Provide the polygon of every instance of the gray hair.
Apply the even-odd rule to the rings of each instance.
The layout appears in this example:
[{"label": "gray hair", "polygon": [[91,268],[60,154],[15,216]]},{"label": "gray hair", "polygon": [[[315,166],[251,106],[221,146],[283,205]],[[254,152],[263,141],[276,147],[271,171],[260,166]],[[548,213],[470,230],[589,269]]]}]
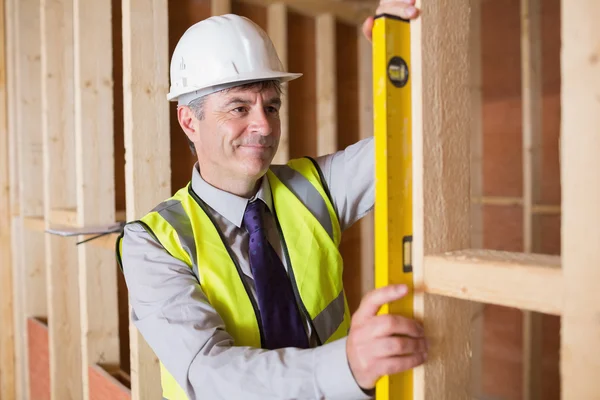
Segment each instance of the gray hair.
[{"label": "gray hair", "polygon": [[[256,89],[260,91],[271,88],[275,89],[280,96],[282,94],[281,83],[277,80],[268,80],[249,83],[222,90],[218,93],[226,93],[235,89]],[[205,116],[204,113],[204,108],[206,100],[209,95],[192,100],[188,105],[198,120],[203,120]],[[188,138],[189,147],[193,155],[197,155],[194,143]]]}]

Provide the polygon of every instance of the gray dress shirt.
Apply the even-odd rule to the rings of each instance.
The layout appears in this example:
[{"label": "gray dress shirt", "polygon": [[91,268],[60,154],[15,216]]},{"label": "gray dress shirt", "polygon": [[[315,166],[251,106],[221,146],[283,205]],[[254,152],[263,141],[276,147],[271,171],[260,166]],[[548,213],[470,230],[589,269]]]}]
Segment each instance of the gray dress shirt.
[{"label": "gray dress shirt", "polygon": [[[352,375],[346,355],[346,338],[317,347],[315,337],[306,320],[305,325],[312,347],[308,349],[289,348],[274,350],[235,346],[233,339],[225,330],[224,322],[208,301],[191,269],[184,263],[172,257],[138,224],[130,224],[125,228],[122,246],[123,271],[130,295],[132,321],[161,361],[187,393],[190,400],[199,399],[335,399],[346,400],[371,398],[360,389]],[[371,136],[337,153],[317,158],[330,192],[343,231],[372,210],[374,203],[374,144]],[[263,200],[272,212],[272,203],[270,187],[267,179],[263,178],[259,190],[253,199],[246,199],[220,190],[203,180],[196,165],[193,170],[191,184],[193,189],[209,207],[209,211],[222,232],[241,268],[245,279],[255,297],[254,283],[248,257],[248,234],[242,226],[242,219],[247,203],[257,198]],[[267,213],[265,223],[268,239],[288,269],[282,253],[282,245],[271,213]]]}]

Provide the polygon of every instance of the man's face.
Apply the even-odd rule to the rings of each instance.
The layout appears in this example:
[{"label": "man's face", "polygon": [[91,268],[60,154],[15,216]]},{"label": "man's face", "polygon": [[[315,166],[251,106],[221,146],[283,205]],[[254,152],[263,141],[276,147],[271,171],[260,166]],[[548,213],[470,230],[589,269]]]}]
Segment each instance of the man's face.
[{"label": "man's face", "polygon": [[258,179],[266,172],[277,150],[280,138],[280,126],[279,111],[281,104],[281,99],[275,88],[270,87],[263,89],[234,89],[224,92],[218,92],[208,96],[204,105],[204,118],[198,121],[198,139],[195,144],[201,171],[208,169],[222,179]]}]

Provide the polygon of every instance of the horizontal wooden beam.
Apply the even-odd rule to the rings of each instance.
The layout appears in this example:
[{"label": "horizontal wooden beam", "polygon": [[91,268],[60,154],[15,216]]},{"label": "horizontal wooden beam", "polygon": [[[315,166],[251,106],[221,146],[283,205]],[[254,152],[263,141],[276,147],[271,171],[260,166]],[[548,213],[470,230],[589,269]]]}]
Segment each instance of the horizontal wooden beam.
[{"label": "horizontal wooden beam", "polygon": [[424,288],[426,292],[457,298],[557,315],[561,315],[563,299],[563,283],[560,256],[508,252],[477,249],[479,250],[466,250],[438,255],[426,256],[424,268]]},{"label": "horizontal wooden beam", "polygon": [[[473,204],[491,205],[498,206],[524,206],[523,198],[519,197],[486,196],[481,197],[473,197],[471,200]],[[532,214],[545,214],[549,215],[554,214],[561,214],[561,206],[553,204],[534,204],[532,207]]]},{"label": "horizontal wooden beam", "polygon": [[[77,213],[76,209],[52,209],[49,219],[51,225],[57,225],[71,227],[78,227],[77,218]],[[123,209],[122,211],[115,211],[115,221],[124,221],[126,213]]]},{"label": "horizontal wooden beam", "polygon": [[[77,211],[74,209],[53,209],[50,213],[49,222],[51,226],[78,227],[77,218]],[[41,232],[45,232],[45,226],[44,217],[39,217],[24,217],[24,224],[25,228],[31,231]],[[123,209],[123,211],[116,211],[115,216],[115,221],[124,221],[126,213]]]},{"label": "horizontal wooden beam", "polygon": [[23,217],[23,226],[25,230],[36,232],[44,232],[45,228],[45,224],[44,217],[42,216],[31,216],[27,217]]},{"label": "horizontal wooden beam", "polygon": [[373,14],[377,6],[377,2],[369,1],[334,1],[312,0],[239,0],[241,2],[265,7],[279,3],[288,6],[290,10],[306,16],[316,17],[322,14],[331,14],[338,20],[350,24],[361,24],[368,16]]}]

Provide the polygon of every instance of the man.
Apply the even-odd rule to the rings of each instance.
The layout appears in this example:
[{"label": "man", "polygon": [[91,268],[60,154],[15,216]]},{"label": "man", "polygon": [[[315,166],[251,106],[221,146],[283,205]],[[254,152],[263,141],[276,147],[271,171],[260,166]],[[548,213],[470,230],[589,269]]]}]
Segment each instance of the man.
[{"label": "man", "polygon": [[[342,231],[374,208],[373,143],[371,137],[330,156],[293,160],[285,166],[270,166],[279,142],[280,84],[301,75],[284,72],[270,39],[255,23],[234,15],[209,18],[191,27],[179,41],[171,62],[171,89],[167,99],[178,102],[177,118],[198,158],[189,184],[138,221],[128,224],[119,243],[119,254],[130,295],[133,321],[160,360],[164,399],[369,399],[379,377],[413,368],[425,361],[427,347],[422,328],[415,321],[397,316],[377,316],[378,308],[405,295],[406,287],[391,286],[370,292],[351,318],[342,286],[342,262],[338,247]],[[417,14],[413,1],[382,1],[377,11],[413,19]],[[363,23],[364,34],[370,39],[373,17]]]}]

